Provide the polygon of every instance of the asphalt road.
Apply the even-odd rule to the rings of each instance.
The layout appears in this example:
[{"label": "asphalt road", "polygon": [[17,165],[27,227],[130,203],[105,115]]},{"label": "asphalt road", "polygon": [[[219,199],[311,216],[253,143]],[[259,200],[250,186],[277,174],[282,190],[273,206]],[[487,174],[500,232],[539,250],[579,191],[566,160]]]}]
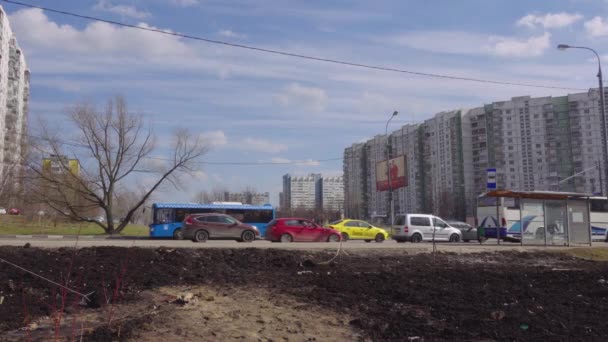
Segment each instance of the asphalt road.
[{"label": "asphalt road", "polygon": [[[273,243],[265,241],[255,241],[251,243],[241,243],[234,241],[210,241],[203,243],[194,243],[190,241],[136,239],[138,240],[118,239],[80,239],[76,245],[81,248],[103,246],[152,248],[162,247],[175,248],[275,248],[283,249],[304,250],[338,249],[340,243]],[[488,240],[482,244],[470,242],[466,243],[436,243],[439,251],[460,253],[505,250],[529,251],[534,250],[554,250],[568,247],[558,246],[545,247],[541,246],[522,246],[514,243],[502,242],[498,246],[495,240]],[[351,240],[342,244],[343,250],[404,250],[410,253],[432,251],[433,244],[425,242],[416,244],[408,243],[397,243],[393,241],[386,241],[382,243],[355,241]],[[10,239],[0,239],[0,246],[24,246],[27,242],[33,247],[49,248],[72,247],[77,243],[75,239],[60,239],[14,238]],[[602,242],[594,242],[593,247],[608,247],[608,243]]]}]

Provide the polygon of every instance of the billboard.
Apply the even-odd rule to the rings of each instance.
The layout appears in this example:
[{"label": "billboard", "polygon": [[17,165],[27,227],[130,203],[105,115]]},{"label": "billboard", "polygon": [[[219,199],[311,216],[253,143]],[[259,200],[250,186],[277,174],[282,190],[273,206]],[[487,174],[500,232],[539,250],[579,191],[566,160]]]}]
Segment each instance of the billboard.
[{"label": "billboard", "polygon": [[[80,165],[78,159],[68,159],[64,157],[59,157],[53,156],[50,158],[46,158],[42,160],[42,169],[46,172],[55,174],[59,174],[63,173],[64,166],[67,166],[72,174],[79,177],[80,169]],[[67,165],[64,164],[67,162]]]},{"label": "billboard", "polygon": [[[377,162],[376,167],[376,187],[377,191],[386,191],[390,189],[397,189],[408,185],[407,168],[405,155],[401,155],[389,160],[389,167],[387,168],[387,160]],[[389,176],[387,170],[390,172],[390,179],[391,183],[389,188]]]}]

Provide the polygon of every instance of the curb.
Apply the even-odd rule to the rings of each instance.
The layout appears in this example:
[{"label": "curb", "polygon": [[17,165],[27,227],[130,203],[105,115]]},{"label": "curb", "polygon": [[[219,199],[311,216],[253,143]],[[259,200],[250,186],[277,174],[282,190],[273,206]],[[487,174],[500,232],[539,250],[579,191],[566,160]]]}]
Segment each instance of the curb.
[{"label": "curb", "polygon": [[138,236],[117,236],[95,235],[79,235],[81,236],[73,235],[0,235],[0,239],[23,239],[56,240],[74,240],[78,239],[95,240],[148,240],[150,237]]}]

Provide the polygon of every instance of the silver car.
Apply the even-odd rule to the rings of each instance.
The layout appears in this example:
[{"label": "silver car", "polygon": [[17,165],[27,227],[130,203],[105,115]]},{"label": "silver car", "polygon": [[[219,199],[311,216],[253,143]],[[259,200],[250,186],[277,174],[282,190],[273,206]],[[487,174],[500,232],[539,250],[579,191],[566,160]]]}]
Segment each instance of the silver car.
[{"label": "silver car", "polygon": [[464,242],[468,242],[472,240],[476,241],[479,240],[477,229],[468,224],[469,223],[459,221],[451,220],[447,220],[446,223],[447,223],[452,227],[456,228],[460,230],[462,234],[462,241]]}]

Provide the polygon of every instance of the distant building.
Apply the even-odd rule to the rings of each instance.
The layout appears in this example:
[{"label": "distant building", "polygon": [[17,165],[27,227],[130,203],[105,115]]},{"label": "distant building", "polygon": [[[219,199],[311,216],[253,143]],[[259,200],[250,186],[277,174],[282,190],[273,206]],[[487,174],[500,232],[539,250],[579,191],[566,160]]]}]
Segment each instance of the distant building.
[{"label": "distant building", "polygon": [[321,182],[321,198],[319,207],[326,211],[338,211],[342,212],[344,208],[344,183],[343,176],[339,176],[337,177],[322,177]]},{"label": "distant building", "polygon": [[283,177],[283,191],[280,195],[281,209],[320,209],[338,211],[344,211],[344,184],[342,176],[336,177],[324,177],[320,174],[312,173],[306,176],[293,176],[287,173]]},{"label": "distant building", "polygon": [[239,202],[244,204],[261,205],[270,203],[270,197],[269,192],[261,193],[257,193],[245,191],[243,192],[225,192],[223,201],[230,202]]},{"label": "distant building", "polygon": [[283,193],[285,208],[288,209],[313,209],[317,208],[318,192],[320,188],[321,174],[310,174],[307,176],[292,176],[289,174],[283,175]]}]

